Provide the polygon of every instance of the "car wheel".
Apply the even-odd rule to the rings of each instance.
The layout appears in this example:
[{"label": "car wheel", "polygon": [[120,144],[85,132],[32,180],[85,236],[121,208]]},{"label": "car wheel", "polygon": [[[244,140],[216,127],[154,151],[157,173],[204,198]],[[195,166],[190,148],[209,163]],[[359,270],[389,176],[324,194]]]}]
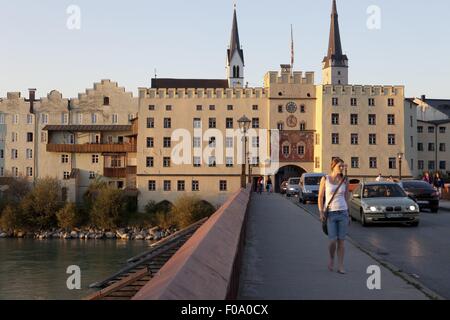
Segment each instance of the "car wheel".
[{"label": "car wheel", "polygon": [[411,223],[410,226],[413,227],[418,227],[420,222],[421,221],[415,221]]},{"label": "car wheel", "polygon": [[431,208],[431,212],[434,213],[438,213],[439,209],[440,208]]},{"label": "car wheel", "polygon": [[363,227],[367,227],[368,225],[367,221],[366,220],[365,215],[362,211],[361,214],[361,224]]}]

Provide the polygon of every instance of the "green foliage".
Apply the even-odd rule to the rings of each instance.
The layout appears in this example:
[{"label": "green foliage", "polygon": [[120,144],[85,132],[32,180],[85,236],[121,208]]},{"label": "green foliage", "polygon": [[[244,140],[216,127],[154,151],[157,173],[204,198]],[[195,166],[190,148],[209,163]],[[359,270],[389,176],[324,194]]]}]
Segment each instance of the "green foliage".
[{"label": "green foliage", "polygon": [[59,210],[56,215],[57,216],[58,224],[59,227],[68,230],[81,226],[84,220],[81,211],[77,209],[77,206],[73,203],[67,203],[64,207]]},{"label": "green foliage", "polygon": [[105,187],[107,188],[102,188],[98,191],[92,204],[90,213],[91,223],[100,228],[108,229],[112,229],[126,224],[128,216],[128,212],[126,210],[126,206],[124,194],[121,190]]},{"label": "green foliage", "polygon": [[178,198],[171,210],[171,214],[178,228],[185,228],[198,221],[204,218],[212,215],[216,210],[212,205],[205,201],[200,200],[198,197],[192,196],[183,196]]},{"label": "green foliage", "polygon": [[4,230],[12,230],[22,228],[24,223],[21,219],[20,213],[11,206],[9,204],[3,211],[0,218],[0,227]]},{"label": "green foliage", "polygon": [[17,207],[23,199],[31,190],[31,184],[26,178],[22,177],[16,178],[4,178],[7,180],[5,184],[6,188],[1,194],[0,203],[0,212],[2,211],[9,205]]},{"label": "green foliage", "polygon": [[164,201],[157,203],[154,201],[149,201],[145,207],[145,211],[149,218],[149,220],[152,226],[158,226],[162,228],[169,228],[174,225],[176,225],[176,221],[173,219],[173,215],[171,214],[171,210],[173,206],[170,202]]}]

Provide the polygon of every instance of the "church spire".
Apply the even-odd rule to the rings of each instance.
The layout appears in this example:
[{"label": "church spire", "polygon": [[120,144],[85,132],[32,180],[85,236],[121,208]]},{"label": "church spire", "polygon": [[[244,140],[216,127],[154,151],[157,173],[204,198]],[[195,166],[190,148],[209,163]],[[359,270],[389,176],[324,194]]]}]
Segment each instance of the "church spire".
[{"label": "church spire", "polygon": [[231,61],[235,52],[237,52],[242,60],[243,63],[244,61],[244,56],[243,51],[241,48],[239,36],[238,26],[237,19],[236,6],[235,4],[232,26],[231,38],[230,43],[230,47],[228,51],[228,60]]},{"label": "church spire", "polygon": [[340,33],[336,0],[333,0],[331,19],[330,31],[328,51],[327,55],[323,61],[325,64],[324,68],[333,66],[336,67],[343,67],[347,66],[348,59],[346,55],[343,54],[342,49]]},{"label": "church spire", "polygon": [[229,87],[243,86],[244,76],[244,54],[240,44],[238,25],[237,19],[236,6],[235,4],[234,9],[231,37],[229,49],[227,51],[227,75],[229,82]]}]

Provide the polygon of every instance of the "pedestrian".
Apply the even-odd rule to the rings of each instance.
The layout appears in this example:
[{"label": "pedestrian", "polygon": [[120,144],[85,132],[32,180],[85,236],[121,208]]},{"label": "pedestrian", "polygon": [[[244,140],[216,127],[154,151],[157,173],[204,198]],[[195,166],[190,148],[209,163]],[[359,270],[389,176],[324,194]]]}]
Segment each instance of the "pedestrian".
[{"label": "pedestrian", "polygon": [[[331,164],[331,173],[322,178],[320,185],[318,204],[320,214],[320,218],[322,222],[326,221],[328,229],[328,236],[330,241],[329,246],[329,261],[328,268],[330,272],[334,271],[335,258],[337,250],[338,262],[338,268],[337,272],[341,274],[345,274],[344,263],[345,243],[348,227],[350,223],[348,202],[349,200],[348,182],[347,178],[344,174],[346,166],[342,159],[334,158]],[[325,207],[324,204],[324,197],[325,199]]]},{"label": "pedestrian", "polygon": [[439,199],[442,199],[442,193],[444,186],[445,186],[444,181],[441,177],[439,173],[440,172],[436,172],[433,180],[433,184],[439,194]]},{"label": "pedestrian", "polygon": [[266,188],[268,194],[272,192],[272,182],[270,177],[269,176],[267,181]]},{"label": "pedestrian", "polygon": [[376,179],[377,182],[379,182],[383,181],[383,178],[381,173],[379,173],[378,177]]},{"label": "pedestrian", "polygon": [[264,180],[262,176],[260,176],[258,182],[258,193],[261,194],[262,194],[264,184]]},{"label": "pedestrian", "polygon": [[423,179],[423,181],[425,181],[430,184],[432,185],[433,183],[430,175],[429,172],[425,172]]},{"label": "pedestrian", "polygon": [[394,179],[391,175],[388,179],[388,182],[394,182]]}]

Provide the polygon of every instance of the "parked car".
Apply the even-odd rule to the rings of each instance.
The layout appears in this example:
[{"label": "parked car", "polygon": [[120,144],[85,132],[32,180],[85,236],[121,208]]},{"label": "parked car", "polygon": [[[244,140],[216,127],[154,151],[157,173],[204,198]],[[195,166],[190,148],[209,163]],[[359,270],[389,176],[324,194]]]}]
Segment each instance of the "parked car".
[{"label": "parked car", "polygon": [[295,196],[298,195],[299,191],[299,187],[300,179],[299,177],[294,177],[296,178],[290,178],[288,181],[286,193],[287,197]]},{"label": "parked car", "polygon": [[304,204],[308,202],[317,202],[321,179],[326,175],[322,173],[304,173],[300,179],[299,197],[299,201]]},{"label": "parked car", "polygon": [[349,182],[349,192],[353,192],[359,185],[361,181],[358,179],[350,179]]},{"label": "parked car", "polygon": [[392,223],[405,222],[415,227],[419,225],[419,221],[420,209],[417,203],[407,195],[403,189],[396,183],[392,182],[367,182],[359,185],[352,194],[349,205],[350,213],[352,220],[359,220],[363,226],[374,223]]},{"label": "parked car", "polygon": [[288,181],[283,181],[280,187],[280,193],[282,194],[286,194],[288,183]]},{"label": "parked car", "polygon": [[424,181],[416,180],[406,180],[399,183],[409,197],[416,201],[419,206],[421,210],[425,208],[430,209],[432,213],[437,213],[439,209],[439,194],[437,190],[433,186],[428,183]]}]

